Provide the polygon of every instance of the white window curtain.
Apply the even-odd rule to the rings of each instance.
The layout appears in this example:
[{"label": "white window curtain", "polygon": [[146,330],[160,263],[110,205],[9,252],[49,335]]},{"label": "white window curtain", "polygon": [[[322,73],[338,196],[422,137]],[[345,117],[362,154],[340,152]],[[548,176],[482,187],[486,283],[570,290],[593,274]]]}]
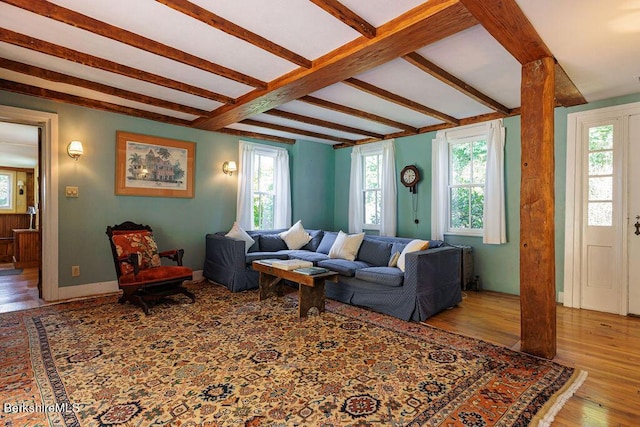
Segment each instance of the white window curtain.
[{"label": "white window curtain", "polygon": [[357,146],[352,149],[351,158],[350,186],[349,197],[349,233],[359,233],[363,231],[363,216],[364,208],[363,191],[364,187],[363,180],[363,155],[369,152],[382,150],[382,167],[381,176],[382,186],[381,190],[382,196],[381,222],[379,232],[380,236],[395,236],[397,224],[397,196],[395,166],[395,156],[394,139],[368,145],[364,147]]},{"label": "white window curtain", "polygon": [[444,235],[448,226],[447,212],[448,190],[447,192],[448,182],[448,145],[444,131],[438,131],[435,138],[432,142],[432,193],[431,216],[431,239],[438,240],[444,240]]},{"label": "white window curtain", "polygon": [[[483,244],[502,244],[507,242],[506,235],[506,225],[504,183],[504,161],[505,129],[501,119],[484,124],[484,129],[479,129],[480,134],[484,132],[487,143],[487,160],[485,182],[485,195],[483,213]],[[456,139],[458,133],[469,135],[477,125],[473,125],[460,129],[438,131],[435,138],[432,142],[432,206],[431,215],[432,219],[431,228],[432,239],[443,240],[448,227],[448,205],[449,155],[448,138]]]},{"label": "white window curtain", "polygon": [[505,197],[504,190],[504,163],[505,129],[501,120],[499,121],[492,121],[487,124],[487,158],[485,184],[485,189],[483,225],[484,229],[483,238],[483,243],[488,244],[502,244],[507,242],[506,235]]},{"label": "white window curtain", "polygon": [[240,141],[239,146],[239,156],[240,162],[238,170],[238,187],[236,220],[243,229],[248,230],[253,229],[254,220],[253,215],[253,176],[255,157],[256,152],[262,152],[274,156],[275,160],[274,165],[274,191],[275,195],[274,218],[274,229],[291,227],[291,208],[289,158],[287,150],[269,146]]}]

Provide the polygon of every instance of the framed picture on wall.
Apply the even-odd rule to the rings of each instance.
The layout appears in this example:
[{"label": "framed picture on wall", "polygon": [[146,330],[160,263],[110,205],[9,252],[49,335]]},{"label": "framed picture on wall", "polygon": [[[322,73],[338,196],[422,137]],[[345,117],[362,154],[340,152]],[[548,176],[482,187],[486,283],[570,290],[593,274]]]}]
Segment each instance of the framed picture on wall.
[{"label": "framed picture on wall", "polygon": [[195,143],[127,132],[117,131],[116,136],[116,168],[115,195],[147,196],[187,198],[194,198],[195,156]]}]

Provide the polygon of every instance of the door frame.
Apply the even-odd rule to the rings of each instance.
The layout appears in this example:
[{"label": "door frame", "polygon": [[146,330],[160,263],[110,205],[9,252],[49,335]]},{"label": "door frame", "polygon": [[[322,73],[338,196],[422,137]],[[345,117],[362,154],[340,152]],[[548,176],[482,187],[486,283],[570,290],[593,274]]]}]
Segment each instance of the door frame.
[{"label": "door frame", "polygon": [[564,297],[563,302],[565,307],[581,308],[581,289],[582,275],[581,266],[583,219],[583,198],[582,185],[583,173],[582,156],[583,152],[581,130],[584,123],[596,120],[617,119],[621,120],[621,150],[623,158],[622,165],[622,193],[621,202],[622,218],[619,239],[621,243],[621,264],[622,280],[617,313],[623,315],[628,314],[628,255],[627,251],[629,218],[628,211],[628,158],[627,154],[629,141],[628,128],[628,116],[640,113],[640,102],[621,105],[568,114],[567,119],[566,197],[565,216],[564,280]]},{"label": "door frame", "polygon": [[41,127],[43,138],[42,144],[43,154],[40,160],[40,184],[42,192],[42,198],[40,202],[40,220],[42,225],[41,232],[42,298],[46,301],[55,301],[59,299],[58,270],[58,135],[58,114],[39,111],[0,105],[0,116],[2,120]]}]

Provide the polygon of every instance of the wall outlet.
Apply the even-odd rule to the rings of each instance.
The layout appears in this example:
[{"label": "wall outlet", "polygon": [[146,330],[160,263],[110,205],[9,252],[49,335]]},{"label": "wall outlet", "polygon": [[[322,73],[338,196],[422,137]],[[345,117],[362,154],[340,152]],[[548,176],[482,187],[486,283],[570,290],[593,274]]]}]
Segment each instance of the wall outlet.
[{"label": "wall outlet", "polygon": [[80,267],[76,265],[71,267],[71,273],[72,277],[76,277],[80,276]]}]

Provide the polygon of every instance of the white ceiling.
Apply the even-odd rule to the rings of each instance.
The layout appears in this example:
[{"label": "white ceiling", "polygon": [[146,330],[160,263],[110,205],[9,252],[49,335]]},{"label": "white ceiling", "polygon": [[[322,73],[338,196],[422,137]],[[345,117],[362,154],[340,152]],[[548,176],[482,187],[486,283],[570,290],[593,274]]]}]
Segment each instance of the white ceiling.
[{"label": "white ceiling", "polygon": [[[239,101],[256,90],[254,86],[155,54],[10,4],[14,3],[42,7],[54,4],[193,55],[204,62],[220,65],[247,78],[271,84],[300,69],[298,65],[165,5],[173,1],[135,0],[86,1],[82,0],[0,0],[0,27],[28,37],[61,46],[140,71],[129,76],[94,66],[89,59],[73,61],[27,48],[4,38],[0,38],[0,58],[150,97],[190,107],[188,111],[153,105],[143,99],[125,99],[120,94],[58,81],[0,65],[0,80],[62,93],[160,116],[162,120],[183,120],[185,125],[201,116],[195,109],[214,114],[218,108],[227,106],[223,100],[191,93],[191,89],[174,89],[138,78],[139,73],[148,73]],[[516,0],[517,4],[587,102],[640,92],[638,58],[640,54],[640,0]],[[442,120],[371,94],[338,80],[308,94],[313,97],[400,123],[384,123],[293,99],[276,106],[276,111],[260,112],[248,118],[252,121],[227,124],[226,129],[330,144],[351,143],[404,131],[403,126],[417,129],[442,124]],[[316,64],[318,59],[362,38],[360,33],[308,0],[191,0],[191,5],[199,6]],[[521,64],[479,24],[414,51],[465,83],[510,109],[520,107]],[[490,114],[493,110],[424,72],[404,59],[398,58],[352,76],[358,80],[458,119]],[[342,4],[374,27],[378,28],[425,2],[420,0],[340,0]],[[0,123],[0,154],[5,165],[13,155],[6,147],[20,147],[22,125],[15,128]],[[306,123],[282,113],[300,115],[342,126],[331,128],[317,122]]]}]

